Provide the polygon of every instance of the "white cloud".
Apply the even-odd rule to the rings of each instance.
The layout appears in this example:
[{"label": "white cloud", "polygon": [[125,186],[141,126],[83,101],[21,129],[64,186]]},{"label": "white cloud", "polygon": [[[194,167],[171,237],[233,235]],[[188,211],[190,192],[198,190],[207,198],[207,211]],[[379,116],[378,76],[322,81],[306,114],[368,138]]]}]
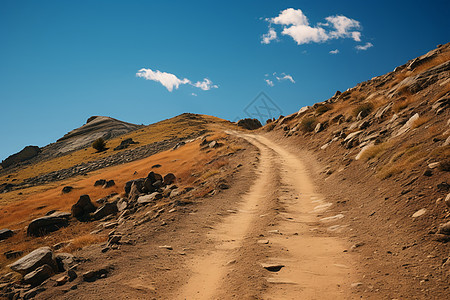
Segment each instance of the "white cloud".
[{"label": "white cloud", "polygon": [[355,48],[358,50],[364,51],[374,46],[373,45],[373,44],[369,42],[368,42],[364,45],[357,45]]},{"label": "white cloud", "polygon": [[188,78],[180,79],[176,75],[166,72],[162,72],[158,70],[154,71],[150,69],[142,68],[136,74],[136,76],[149,80],[155,81],[161,83],[170,93],[174,89],[178,89],[180,85],[189,84],[195,87],[199,88],[203,90],[209,90],[213,88],[218,88],[218,86],[214,84],[207,78],[200,82],[192,83]]},{"label": "white cloud", "polygon": [[280,77],[279,75],[278,77],[276,72],[275,72],[270,75],[269,74],[265,74],[266,79],[265,77],[264,81],[265,81],[267,85],[272,87],[275,85],[274,82],[276,79],[278,82],[285,81],[290,81],[291,83],[295,83],[295,81],[291,75],[285,73],[281,73]]},{"label": "white cloud", "polygon": [[197,96],[197,94],[195,93],[191,93],[192,96]]},{"label": "white cloud", "polygon": [[327,25],[332,25],[335,30],[330,32],[329,35],[332,38],[352,38],[359,43],[361,34],[359,31],[349,31],[355,29],[361,29],[360,22],[341,15],[339,16],[332,16],[325,18],[328,21]]},{"label": "white cloud", "polygon": [[277,36],[277,34],[275,30],[271,27],[269,27],[269,29],[268,33],[264,34],[263,34],[261,43],[265,44],[269,44],[272,40],[276,40]]},{"label": "white cloud", "polygon": [[199,81],[192,85],[199,88],[203,90],[209,90],[213,88],[218,88],[218,86],[213,84],[208,78],[203,78],[205,79],[201,82]]},{"label": "white cloud", "polygon": [[292,81],[290,82],[295,83],[295,81],[292,76],[284,73],[282,73],[282,77],[276,77],[278,81],[287,80]]},{"label": "white cloud", "polygon": [[330,54],[337,54],[340,52],[338,51],[340,50],[337,49],[329,51]]},{"label": "white cloud", "polygon": [[159,71],[159,70],[154,71],[150,69],[146,69],[144,68],[139,70],[136,74],[137,77],[141,77],[147,79],[145,80],[150,80],[155,81],[160,83],[165,87],[166,87],[169,92],[172,92],[173,88],[178,89],[179,85],[182,84],[186,84],[191,82],[188,79],[184,78],[185,79],[180,79],[176,76],[173,74]]},{"label": "white cloud", "polygon": [[268,79],[264,79],[268,86],[273,87],[274,85],[273,81]]},{"label": "white cloud", "polygon": [[269,32],[263,36],[262,43],[264,44],[268,44],[277,37],[277,33],[271,25],[281,25],[282,29],[281,34],[291,36],[298,45],[312,43],[321,43],[333,39],[346,38],[350,38],[357,42],[361,42],[360,22],[342,15],[330,16],[325,18],[326,23],[318,23],[314,26],[311,26],[305,14],[299,9],[288,8],[280,12],[280,13],[277,17],[265,19],[269,22]]}]

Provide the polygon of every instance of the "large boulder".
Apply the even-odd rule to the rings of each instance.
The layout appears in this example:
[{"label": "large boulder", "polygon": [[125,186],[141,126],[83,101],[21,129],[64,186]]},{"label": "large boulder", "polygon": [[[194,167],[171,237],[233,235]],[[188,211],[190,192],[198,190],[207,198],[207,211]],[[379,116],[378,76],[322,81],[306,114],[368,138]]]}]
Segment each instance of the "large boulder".
[{"label": "large boulder", "polygon": [[33,271],[25,275],[23,279],[23,282],[29,284],[34,287],[39,285],[50,277],[55,274],[55,272],[53,268],[46,264],[44,264]]},{"label": "large boulder", "polygon": [[113,203],[109,202],[100,207],[93,213],[93,217],[95,220],[99,220],[109,215],[114,214],[118,212],[118,208],[116,203]]},{"label": "large boulder", "polygon": [[0,229],[0,241],[3,240],[4,240],[13,236],[14,234],[14,232],[12,230],[8,229]]},{"label": "large boulder", "polygon": [[28,225],[27,232],[27,236],[41,236],[46,234],[50,232],[56,231],[63,227],[68,227],[68,219],[64,217],[60,217],[57,215],[51,215],[49,216],[45,216],[34,220]]},{"label": "large boulder", "polygon": [[133,138],[128,138],[124,140],[120,143],[120,145],[114,148],[114,151],[116,151],[128,148],[129,146],[130,145],[135,144],[139,144],[139,142],[136,142],[131,139]]},{"label": "large boulder", "polygon": [[162,175],[159,174],[152,171],[148,174],[147,178],[151,180],[152,184],[153,183],[159,180],[160,181],[161,181],[162,183],[163,179]]},{"label": "large boulder", "polygon": [[259,129],[257,128],[263,127],[258,119],[245,118],[247,119],[242,119],[237,122],[237,125],[245,129],[252,130]]},{"label": "large boulder", "polygon": [[81,221],[84,221],[89,219],[89,214],[95,211],[96,209],[89,196],[87,195],[81,195],[79,199],[76,204],[73,205],[71,209],[72,216],[76,218]]},{"label": "large boulder", "polygon": [[25,275],[46,264],[53,268],[55,270],[57,269],[57,265],[52,251],[49,247],[42,247],[33,251],[27,255],[18,260],[9,266],[12,270],[21,274]]}]

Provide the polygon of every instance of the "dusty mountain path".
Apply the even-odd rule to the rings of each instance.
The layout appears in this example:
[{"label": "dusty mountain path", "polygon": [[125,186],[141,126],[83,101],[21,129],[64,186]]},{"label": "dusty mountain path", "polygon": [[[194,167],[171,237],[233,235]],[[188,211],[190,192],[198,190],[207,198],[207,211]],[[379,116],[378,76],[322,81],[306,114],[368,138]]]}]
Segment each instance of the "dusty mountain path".
[{"label": "dusty mountain path", "polygon": [[[213,228],[207,234],[208,247],[187,263],[192,275],[186,284],[173,297],[179,299],[228,299],[232,298],[295,299],[314,299],[351,298],[350,289],[353,277],[352,262],[344,252],[345,244],[337,238],[317,232],[321,222],[329,225],[335,220],[340,219],[340,215],[319,220],[318,214],[323,213],[331,206],[316,190],[301,160],[295,155],[263,136],[228,132],[228,133],[245,139],[258,148],[260,154],[254,182],[249,191],[244,195],[236,210]],[[262,269],[271,265],[276,271]],[[255,270],[265,270],[260,273]]]}]

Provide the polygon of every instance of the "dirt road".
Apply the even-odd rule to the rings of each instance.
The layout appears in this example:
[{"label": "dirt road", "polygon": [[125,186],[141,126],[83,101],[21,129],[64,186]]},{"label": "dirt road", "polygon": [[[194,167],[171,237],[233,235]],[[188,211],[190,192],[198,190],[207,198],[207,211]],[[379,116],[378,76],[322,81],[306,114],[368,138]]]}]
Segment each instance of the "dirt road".
[{"label": "dirt road", "polygon": [[300,158],[262,136],[228,132],[232,134],[244,138],[259,149],[259,161],[256,172],[257,176],[248,193],[244,194],[238,208],[207,233],[207,242],[215,246],[200,253],[187,263],[192,275],[189,280],[177,293],[176,299],[228,299],[232,298],[293,299],[345,299],[352,298],[349,291],[352,281],[352,264],[343,250],[347,248],[339,239],[328,234],[324,228],[337,229],[332,223],[344,215],[322,218],[318,216],[326,211],[331,205],[316,190]]}]

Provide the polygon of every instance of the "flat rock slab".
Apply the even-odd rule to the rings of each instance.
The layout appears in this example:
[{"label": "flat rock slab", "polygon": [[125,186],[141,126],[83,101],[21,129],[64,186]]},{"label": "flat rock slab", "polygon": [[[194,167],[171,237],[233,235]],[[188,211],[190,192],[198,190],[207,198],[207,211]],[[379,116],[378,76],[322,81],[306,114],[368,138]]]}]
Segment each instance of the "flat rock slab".
[{"label": "flat rock slab", "polygon": [[427,211],[428,210],[424,208],[422,209],[421,209],[415,212],[412,216],[412,218],[416,218],[421,216],[425,214]]},{"label": "flat rock slab", "polygon": [[46,264],[50,266],[55,270],[57,269],[57,265],[52,251],[49,247],[42,247],[33,251],[27,255],[18,260],[9,266],[12,270],[17,272],[23,275],[25,275],[33,271],[39,267]]},{"label": "flat rock slab", "polygon": [[269,242],[269,240],[258,240],[258,242],[256,243],[261,244],[268,244]]}]

